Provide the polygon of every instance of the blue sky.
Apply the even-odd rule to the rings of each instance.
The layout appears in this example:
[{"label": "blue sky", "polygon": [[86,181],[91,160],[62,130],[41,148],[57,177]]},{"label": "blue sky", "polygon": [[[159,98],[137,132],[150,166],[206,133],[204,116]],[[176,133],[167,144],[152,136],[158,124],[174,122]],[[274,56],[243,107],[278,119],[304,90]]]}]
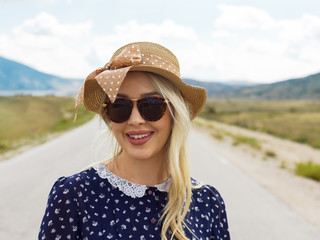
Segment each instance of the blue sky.
[{"label": "blue sky", "polygon": [[265,0],[261,1],[245,0],[241,1],[231,0],[172,0],[152,1],[143,0],[127,1],[121,0],[113,1],[91,0],[0,0],[0,56],[21,62],[44,72],[65,77],[85,78],[89,72],[105,64],[116,49],[127,43],[134,41],[153,41],[164,45],[176,54],[180,62],[182,76],[199,80],[214,81],[230,81],[245,80],[253,82],[273,82],[320,72],[320,1],[316,0],[293,1],[285,0]]}]

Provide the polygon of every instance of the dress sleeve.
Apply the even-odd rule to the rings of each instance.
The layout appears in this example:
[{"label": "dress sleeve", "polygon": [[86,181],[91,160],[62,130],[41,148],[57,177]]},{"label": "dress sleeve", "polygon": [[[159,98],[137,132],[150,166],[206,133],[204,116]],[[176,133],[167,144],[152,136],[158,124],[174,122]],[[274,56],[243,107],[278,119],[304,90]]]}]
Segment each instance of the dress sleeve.
[{"label": "dress sleeve", "polygon": [[46,209],[41,225],[38,239],[41,240],[47,239],[49,240],[56,239],[54,240],[71,239],[80,239],[79,228],[77,224],[78,220],[77,213],[77,199],[73,196],[74,188],[71,181],[67,181],[66,182],[67,178],[61,176],[55,183],[50,192]]},{"label": "dress sleeve", "polygon": [[220,194],[214,187],[210,186],[207,187],[210,189],[211,195],[211,200],[210,198],[211,204],[211,210],[214,216],[213,223],[212,227],[213,227],[212,231],[212,235],[211,239],[228,240],[230,240],[230,235],[228,227],[227,215],[226,213],[225,204]]}]

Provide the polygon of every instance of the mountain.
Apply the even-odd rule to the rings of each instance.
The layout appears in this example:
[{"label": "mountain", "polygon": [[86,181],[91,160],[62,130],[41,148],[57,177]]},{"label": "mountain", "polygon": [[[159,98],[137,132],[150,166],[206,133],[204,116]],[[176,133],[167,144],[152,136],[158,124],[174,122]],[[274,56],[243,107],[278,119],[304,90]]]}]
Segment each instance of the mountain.
[{"label": "mountain", "polygon": [[225,84],[226,83],[215,82],[211,82],[199,81],[191,79],[183,79],[183,81],[190,85],[203,87],[204,88],[206,89],[208,96],[221,96],[235,89],[240,86]]},{"label": "mountain", "polygon": [[47,93],[59,95],[74,95],[80,87],[83,80],[63,78],[56,76],[40,72],[23,64],[0,57],[0,89],[1,93],[7,92],[15,94],[20,92],[32,94],[33,93]]},{"label": "mountain", "polygon": [[186,79],[186,82],[192,85],[200,86],[206,88],[209,97],[216,98],[222,98],[251,99],[274,100],[291,100],[314,99],[320,99],[320,73],[319,73],[305,77],[286,80],[270,84],[266,84],[246,85],[233,85],[221,83],[209,82],[202,82]]},{"label": "mountain", "polygon": [[[183,79],[186,83],[206,88],[208,97],[217,98],[224,98],[276,100],[320,99],[320,73],[301,78],[291,79],[270,84],[254,84],[243,81],[241,82],[208,82],[198,81],[191,79]],[[18,93],[26,94],[39,95],[50,94],[66,96],[67,95],[74,96],[84,80],[63,78],[56,76],[40,72],[34,69],[22,64],[0,57],[0,95],[14,95]]]},{"label": "mountain", "polygon": [[305,99],[320,99],[320,72],[306,77],[287,80],[270,84],[266,84],[244,88],[237,92],[232,92],[230,96],[237,96],[240,98],[256,98],[270,100],[272,99],[277,100],[282,100]]}]

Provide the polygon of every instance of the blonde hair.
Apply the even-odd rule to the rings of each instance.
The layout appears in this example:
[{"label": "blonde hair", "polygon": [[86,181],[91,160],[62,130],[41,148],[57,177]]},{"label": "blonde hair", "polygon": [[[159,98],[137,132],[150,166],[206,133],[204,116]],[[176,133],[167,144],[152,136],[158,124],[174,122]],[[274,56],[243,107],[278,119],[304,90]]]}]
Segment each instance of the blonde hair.
[{"label": "blonde hair", "polygon": [[166,235],[169,229],[172,231],[171,240],[174,236],[178,239],[187,239],[181,226],[184,225],[189,229],[184,220],[190,205],[192,190],[191,179],[187,155],[187,138],[191,125],[190,116],[190,112],[178,88],[177,88],[170,82],[166,79],[158,75],[150,73],[146,73],[151,83],[160,94],[166,99],[170,100],[170,104],[167,104],[173,118],[172,131],[167,143],[167,150],[166,165],[168,166],[171,177],[171,183],[168,195],[168,201],[161,216],[160,220],[163,221],[163,226],[161,232],[161,239],[167,239]]},{"label": "blonde hair", "polygon": [[[165,166],[167,166],[171,177],[171,182],[168,194],[168,201],[162,213],[160,220],[163,224],[161,232],[161,239],[167,240],[167,234],[170,230],[172,233],[170,239],[176,238],[180,240],[188,239],[185,235],[183,229],[183,224],[194,236],[194,234],[187,225],[184,220],[189,208],[191,202],[192,188],[191,179],[187,155],[187,138],[191,125],[190,116],[190,112],[187,104],[184,100],[178,88],[173,85],[170,81],[156,74],[144,72],[157,92],[170,101],[168,107],[173,119],[171,134],[165,146],[167,156],[165,158],[166,161]],[[115,162],[117,158],[121,153],[122,149],[120,145],[116,143],[115,145],[112,162],[116,166]],[[101,117],[107,125],[110,131],[110,121],[101,109]],[[103,100],[107,99],[106,95]]]}]

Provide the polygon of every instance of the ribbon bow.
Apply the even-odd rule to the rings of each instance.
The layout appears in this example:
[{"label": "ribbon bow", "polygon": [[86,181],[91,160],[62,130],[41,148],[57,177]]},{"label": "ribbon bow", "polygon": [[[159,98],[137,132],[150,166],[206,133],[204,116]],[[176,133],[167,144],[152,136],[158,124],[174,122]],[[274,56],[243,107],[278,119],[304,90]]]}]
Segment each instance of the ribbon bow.
[{"label": "ribbon bow", "polygon": [[132,46],[125,48],[119,55],[115,57],[115,59],[111,61],[104,66],[104,68],[109,70],[113,70],[126,67],[135,65],[140,63],[142,59],[140,52],[140,49],[138,45],[132,45]]},{"label": "ribbon bow", "polygon": [[122,83],[127,73],[131,67],[138,64],[142,61],[142,57],[140,51],[139,45],[132,45],[123,49],[122,52],[111,61],[104,66],[95,78],[103,90],[108,96],[111,102],[114,102],[117,94]]},{"label": "ribbon bow", "polygon": [[[94,77],[97,81],[97,82],[103,90],[108,96],[111,102],[115,102],[116,96],[123,81],[131,67],[138,64],[142,61],[142,57],[140,51],[139,45],[133,44],[123,49],[119,55],[115,57],[112,61],[108,62],[104,67],[96,69],[95,74],[97,75]],[[76,104],[75,108],[76,114],[80,105],[84,99],[84,88],[87,80],[92,80],[91,78],[87,78],[81,87],[78,93],[76,100]]]}]

